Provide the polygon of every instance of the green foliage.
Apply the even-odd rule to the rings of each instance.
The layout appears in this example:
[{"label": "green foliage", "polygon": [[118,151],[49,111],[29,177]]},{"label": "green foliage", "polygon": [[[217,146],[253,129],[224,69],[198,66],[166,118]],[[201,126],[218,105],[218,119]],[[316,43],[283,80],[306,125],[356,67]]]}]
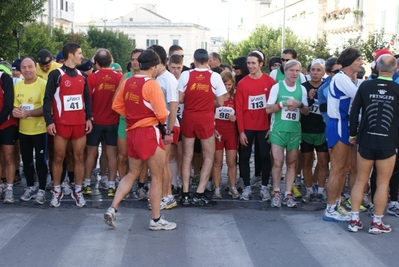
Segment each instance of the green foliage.
[{"label": "green foliage", "polygon": [[[275,29],[269,28],[264,25],[257,27],[248,39],[240,42],[236,45],[234,45],[229,42],[224,43],[221,50],[221,54],[223,62],[227,62],[231,64],[233,59],[240,56],[247,56],[251,50],[258,49],[262,50],[266,56],[267,59],[273,56],[280,56],[282,49],[282,32],[281,28]],[[322,38],[318,39],[316,42],[310,43],[307,41],[301,40],[289,29],[285,29],[285,48],[293,48],[296,50],[299,60],[303,66],[307,66],[313,59],[320,57],[325,59],[329,57],[326,35],[324,34]]]},{"label": "green foliage", "polygon": [[0,6],[0,41],[0,56],[5,58],[7,60],[11,61],[17,57],[17,43],[16,38],[13,34],[13,30],[17,29],[21,23],[31,22],[35,20],[43,11],[43,7],[46,0],[14,0],[10,1],[1,1]]},{"label": "green foliage", "polygon": [[89,29],[87,34],[88,38],[88,42],[91,47],[103,48],[107,48],[111,53],[113,57],[115,62],[119,63],[124,70],[130,59],[130,54],[134,47],[131,39],[125,34],[121,32],[116,32],[107,29],[101,30],[92,26]]},{"label": "green foliage", "polygon": [[353,47],[357,48],[362,52],[364,61],[370,62],[374,61],[375,50],[385,48],[390,48],[390,45],[388,41],[384,41],[385,31],[383,28],[381,31],[376,31],[369,33],[369,34],[366,40],[363,40],[362,36],[360,35],[354,38],[349,39],[347,43],[342,48],[344,49],[348,47]]}]

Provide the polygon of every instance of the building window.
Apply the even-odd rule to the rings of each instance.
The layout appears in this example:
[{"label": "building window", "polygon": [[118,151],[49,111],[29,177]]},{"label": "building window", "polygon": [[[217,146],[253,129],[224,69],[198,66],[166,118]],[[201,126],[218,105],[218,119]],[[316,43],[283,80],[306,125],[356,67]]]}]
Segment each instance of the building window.
[{"label": "building window", "polygon": [[66,0],[65,5],[65,11],[68,12],[68,2]]},{"label": "building window", "polygon": [[129,18],[129,21],[132,22],[133,22],[133,18]]},{"label": "building window", "polygon": [[132,44],[135,49],[136,46],[136,39],[132,39]]},{"label": "building window", "polygon": [[60,0],[60,10],[64,10],[64,0]]},{"label": "building window", "polygon": [[207,42],[201,41],[201,48],[207,50],[208,49],[207,46]]},{"label": "building window", "polygon": [[179,45],[179,40],[177,39],[173,39],[172,43],[174,44],[172,45]]},{"label": "building window", "polygon": [[154,45],[158,45],[158,39],[147,39],[146,42],[146,47],[148,47]]}]

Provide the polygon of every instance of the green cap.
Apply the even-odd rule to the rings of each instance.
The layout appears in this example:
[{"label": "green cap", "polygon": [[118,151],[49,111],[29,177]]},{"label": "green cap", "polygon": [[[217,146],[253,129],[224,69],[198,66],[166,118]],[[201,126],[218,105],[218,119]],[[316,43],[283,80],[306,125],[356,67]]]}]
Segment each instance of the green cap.
[{"label": "green cap", "polygon": [[120,69],[121,70],[122,69],[120,65],[121,64],[116,63],[112,63],[110,67],[112,70],[119,70]]}]

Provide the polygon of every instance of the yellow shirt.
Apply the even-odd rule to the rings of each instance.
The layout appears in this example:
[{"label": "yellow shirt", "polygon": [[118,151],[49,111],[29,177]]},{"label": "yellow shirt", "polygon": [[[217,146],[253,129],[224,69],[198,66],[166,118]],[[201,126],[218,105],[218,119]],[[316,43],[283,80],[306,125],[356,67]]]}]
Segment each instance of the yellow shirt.
[{"label": "yellow shirt", "polygon": [[39,64],[37,62],[36,65],[36,70],[37,68],[36,74],[41,78],[47,81],[48,80],[48,76],[51,71],[61,67],[63,65],[52,61],[50,68],[48,72],[43,72],[41,69]]},{"label": "yellow shirt", "polygon": [[[30,84],[25,84],[23,80],[14,85],[14,107],[21,107],[25,109],[33,110],[39,108],[43,106],[43,100],[45,92],[46,85],[46,81],[38,77],[34,83]],[[19,119],[19,132],[23,134],[30,135],[42,134],[46,132],[46,124],[43,116],[36,117],[29,117],[25,119]]]}]

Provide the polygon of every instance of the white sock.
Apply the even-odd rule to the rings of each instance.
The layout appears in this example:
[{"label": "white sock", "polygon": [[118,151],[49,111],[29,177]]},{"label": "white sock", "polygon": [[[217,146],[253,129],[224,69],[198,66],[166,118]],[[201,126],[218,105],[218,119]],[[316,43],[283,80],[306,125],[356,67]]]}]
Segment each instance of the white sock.
[{"label": "white sock", "polygon": [[103,182],[108,180],[108,176],[104,175],[106,176],[101,176],[101,181]]},{"label": "white sock", "polygon": [[321,194],[324,192],[324,187],[318,187],[318,192],[316,193]]},{"label": "white sock", "polygon": [[306,189],[307,193],[311,194],[315,193],[313,191],[313,188],[311,187],[306,187]]},{"label": "white sock", "polygon": [[111,188],[115,188],[115,181],[109,181],[108,183],[108,187]]},{"label": "white sock", "polygon": [[351,211],[351,220],[353,220],[358,221],[359,219],[359,212],[355,212]]},{"label": "white sock", "polygon": [[173,195],[169,195],[166,197],[170,200],[173,200],[174,198],[174,196]]},{"label": "white sock", "polygon": [[84,180],[84,186],[90,186],[91,184],[91,179],[89,178],[90,179],[86,178]]},{"label": "white sock", "polygon": [[29,187],[31,191],[36,191],[36,186],[32,186],[30,187]]},{"label": "white sock", "polygon": [[275,194],[276,192],[279,193],[280,193],[280,188],[279,187],[275,187],[274,190]]},{"label": "white sock", "polygon": [[61,186],[59,185],[55,186],[54,185],[54,190],[58,192],[62,191],[61,190]]},{"label": "white sock", "polygon": [[268,188],[266,186],[262,185],[261,186],[261,190],[266,189],[264,188]]},{"label": "white sock", "polygon": [[292,194],[291,191],[285,191],[284,196],[287,197],[287,195],[291,195]]},{"label": "white sock", "polygon": [[76,193],[80,191],[81,191],[82,187],[82,185],[75,185],[75,191]]},{"label": "white sock", "polygon": [[337,205],[338,204],[327,204],[327,206],[326,210],[330,213],[334,212]]},{"label": "white sock", "polygon": [[7,190],[13,190],[13,184],[8,184],[7,182]]},{"label": "white sock", "polygon": [[374,215],[373,219],[373,223],[381,224],[382,222],[383,215],[377,216],[378,215]]}]

